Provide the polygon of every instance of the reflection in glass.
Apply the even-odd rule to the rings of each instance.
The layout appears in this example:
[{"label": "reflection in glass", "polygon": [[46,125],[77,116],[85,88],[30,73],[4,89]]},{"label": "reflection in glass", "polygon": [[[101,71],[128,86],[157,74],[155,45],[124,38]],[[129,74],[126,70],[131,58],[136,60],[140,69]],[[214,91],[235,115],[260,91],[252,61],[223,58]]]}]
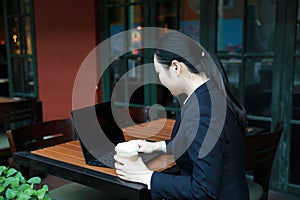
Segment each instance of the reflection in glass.
[{"label": "reflection in glass", "polygon": [[20,13],[23,14],[29,14],[30,10],[30,0],[21,0],[20,3]]},{"label": "reflection in glass", "polygon": [[18,8],[17,10],[18,0],[8,0],[7,3],[7,9],[8,7],[7,11],[9,15],[18,14]]},{"label": "reflection in glass", "polygon": [[[24,16],[26,17],[15,17],[10,19],[9,21],[10,31],[11,29],[10,38],[11,50],[11,54],[24,54],[31,55],[32,53],[32,45],[30,35],[31,37],[30,21],[30,17],[28,16]],[[23,34],[21,34],[21,30],[24,30]],[[24,40],[23,44],[20,42]]]},{"label": "reflection in glass", "polygon": [[[128,38],[124,40],[121,37],[115,38],[120,41],[113,40],[115,41],[111,41],[111,55],[119,55],[120,53],[124,48],[129,46],[131,50],[142,47],[142,39],[140,34],[140,30],[144,27],[143,21],[143,17],[142,16],[143,10],[141,5],[135,5],[133,6],[127,6],[128,11],[127,22],[125,21],[125,17],[124,13],[125,7],[114,7],[110,8],[110,36],[117,34],[126,30],[133,30],[131,36]],[[135,54],[137,54],[141,53],[137,50],[136,50],[131,53]]]},{"label": "reflection in glass", "polygon": [[22,50],[22,52],[23,54],[32,55],[32,48],[31,37],[30,39],[31,33],[30,19],[29,17],[25,17],[23,18],[24,22],[24,28],[25,32],[24,33],[25,35],[23,36],[25,40],[24,46]]},{"label": "reflection in glass", "polygon": [[24,93],[33,93],[34,84],[33,77],[33,72],[32,59],[30,58],[13,58],[12,61],[12,68],[14,76],[13,79],[13,86],[14,92],[19,93],[17,92]]},{"label": "reflection in glass", "polygon": [[[126,5],[124,1],[110,1],[109,13],[109,22],[110,30],[109,37],[127,30],[131,30],[127,38],[118,37],[113,40],[110,40],[110,56],[113,58],[118,57],[109,67],[106,72],[110,77],[110,96],[117,85],[123,89],[118,88],[118,95],[116,100],[120,102],[129,102],[129,99],[133,103],[143,103],[144,99],[144,92],[143,88],[140,88],[130,97],[128,92],[137,85],[143,85],[143,78],[144,74],[143,69],[137,67],[144,63],[141,50],[138,49],[142,47],[142,42],[143,42],[140,30],[144,27],[143,8],[141,1],[135,0],[128,0]],[[125,50],[129,52],[120,57],[120,55]]]},{"label": "reflection in glass", "polygon": [[236,97],[240,97],[241,93],[240,88],[241,88],[240,86],[241,68],[242,64],[241,59],[233,58],[228,58],[224,59],[221,59],[221,63],[222,62],[226,72],[226,76],[227,75],[230,87]]},{"label": "reflection in glass", "polygon": [[30,4],[31,0],[7,0],[7,8],[8,8],[7,10],[9,15],[25,14],[29,14],[30,12]]},{"label": "reflection in glass", "polygon": [[[123,102],[128,102],[129,98],[130,98],[126,92],[130,90],[138,85],[143,85],[143,76],[144,72],[143,68],[139,67],[142,63],[143,61],[141,57],[135,56],[131,56],[130,53],[127,54],[117,59],[111,64],[107,70],[108,73],[109,71],[111,83],[111,87],[110,91],[112,92],[114,89],[117,83],[122,86],[124,86],[124,89],[120,90],[118,88],[118,99],[116,100]],[[138,94],[135,95],[143,96],[143,92],[142,94],[139,93],[143,91],[141,89]],[[137,101],[134,96],[132,98],[133,101]],[[123,67],[126,66],[128,67]]]},{"label": "reflection in glass", "polygon": [[166,1],[157,3],[156,7],[157,13],[157,21],[156,25],[159,27],[161,27],[171,29],[177,29],[178,25],[177,26],[176,15],[177,11],[176,8],[177,2],[172,0],[173,1]]},{"label": "reflection in glass", "polygon": [[128,0],[130,1],[126,0],[110,0],[108,1],[110,5],[115,6],[119,6],[127,2],[132,3],[142,3],[142,0]]},{"label": "reflection in glass", "polygon": [[269,117],[271,116],[271,109],[272,87],[272,71],[273,59],[247,59],[245,67],[245,106],[248,114],[253,115]]},{"label": "reflection in glass", "polygon": [[249,1],[248,0],[247,9],[246,33],[246,52],[254,53],[261,52],[268,52],[273,51],[274,35],[275,27],[276,5],[276,1],[264,1],[253,0]]},{"label": "reflection in glass", "polygon": [[228,2],[222,0],[218,0],[218,14],[217,31],[218,29],[217,36],[217,48],[218,52],[241,52],[242,48],[243,26],[243,20],[244,10],[239,8],[244,8],[244,0],[239,1],[235,1],[230,4],[230,6],[227,6]]},{"label": "reflection in glass", "polygon": [[[268,52],[273,51],[274,41],[275,22],[276,12],[276,1],[265,1],[251,0],[247,1],[246,14],[246,21],[243,22],[244,10],[239,8],[244,7],[245,1],[232,1],[231,6],[225,6],[223,0],[218,0],[218,36],[217,41],[218,52],[242,52],[243,48],[247,48],[244,50],[249,53]],[[246,35],[245,46],[243,46],[243,23],[246,23],[246,28],[245,33]]]},{"label": "reflection in glass", "polygon": [[110,0],[108,1],[110,5],[115,5],[113,6],[119,5],[124,3],[124,0]]},{"label": "reflection in glass", "polygon": [[[109,35],[112,36],[119,33],[124,31],[125,29],[124,9],[124,8],[125,7],[114,7],[109,9],[109,19],[110,31]],[[123,43],[126,42],[121,39],[123,38],[117,37],[117,40],[110,41],[114,43],[110,45],[111,56],[117,55],[120,54],[120,51],[123,50],[125,44]]]},{"label": "reflection in glass", "polygon": [[20,44],[21,37],[20,35],[19,18],[15,17],[9,20],[9,26],[10,26],[9,30],[11,31],[10,36],[10,40],[11,50],[11,54],[19,54],[21,53],[20,48],[21,42]]},{"label": "reflection in glass", "polygon": [[24,91],[27,93],[33,93],[34,84],[33,77],[33,70],[32,59],[30,58],[26,58],[22,61],[24,62],[23,68],[24,66]]},{"label": "reflection in glass", "polygon": [[294,71],[293,91],[293,119],[295,119],[300,120],[300,59],[299,57],[296,61],[296,63]]},{"label": "reflection in glass", "polygon": [[299,51],[300,51],[300,0],[298,0],[298,4],[297,17],[297,21],[296,34],[297,32],[296,37],[296,50]]},{"label": "reflection in glass", "polygon": [[13,87],[15,88],[13,88],[15,92],[22,92],[23,90],[23,86],[22,88],[23,82],[23,78],[22,76],[23,72],[21,66],[22,66],[21,63],[21,59],[19,58],[13,58],[12,61],[12,71],[14,75],[13,78]]},{"label": "reflection in glass", "polygon": [[191,1],[187,1],[181,0],[180,3],[180,24],[179,24],[181,32],[186,34],[194,39],[199,42],[200,40],[200,1],[196,0]]}]

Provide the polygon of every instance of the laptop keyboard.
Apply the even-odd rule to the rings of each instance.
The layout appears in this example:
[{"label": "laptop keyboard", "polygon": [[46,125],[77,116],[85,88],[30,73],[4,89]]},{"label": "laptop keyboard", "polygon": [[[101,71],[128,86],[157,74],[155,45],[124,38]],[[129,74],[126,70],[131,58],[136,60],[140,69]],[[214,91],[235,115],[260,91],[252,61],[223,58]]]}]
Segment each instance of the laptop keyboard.
[{"label": "laptop keyboard", "polygon": [[114,164],[115,162],[114,158],[115,152],[113,151],[109,153],[104,156],[102,156],[102,157],[98,159],[91,160],[87,163],[90,165],[104,167],[114,168]]},{"label": "laptop keyboard", "polygon": [[[115,168],[114,165],[115,161],[114,158],[115,152],[113,151],[109,153],[96,160],[91,160],[87,163],[90,165],[104,167]],[[139,153],[139,156],[142,158],[143,162],[147,164],[148,163],[155,158],[163,154],[163,152],[154,152],[149,154],[145,153]]]}]

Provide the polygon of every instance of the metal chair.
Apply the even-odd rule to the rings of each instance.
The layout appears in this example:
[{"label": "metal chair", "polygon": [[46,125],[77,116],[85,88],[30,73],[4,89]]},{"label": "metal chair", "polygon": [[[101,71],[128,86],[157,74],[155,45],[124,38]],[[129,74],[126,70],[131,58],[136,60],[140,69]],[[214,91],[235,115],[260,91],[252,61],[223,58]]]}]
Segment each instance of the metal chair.
[{"label": "metal chair", "polygon": [[245,136],[246,158],[246,170],[252,171],[253,175],[253,180],[248,180],[248,184],[250,196],[250,200],[267,200],[268,198],[269,184],[270,178],[273,162],[280,139],[283,129],[283,122],[279,121],[276,124],[274,131],[249,136]]},{"label": "metal chair", "polygon": [[8,130],[12,128],[16,128],[31,124],[35,121],[35,117],[36,99],[29,99],[27,100],[19,100],[8,102],[4,102],[0,103],[0,158],[3,163],[8,164],[8,159],[11,155],[10,149],[9,148],[9,144],[4,130]]},{"label": "metal chair", "polygon": [[[71,119],[59,119],[35,124],[20,128],[7,131],[6,132],[9,141],[11,152],[22,151],[26,150],[29,151],[54,145],[74,140],[76,137],[74,133],[74,127]],[[100,191],[87,186],[72,182],[56,188],[50,191],[50,197],[56,199],[72,200],[81,199],[87,199],[91,200],[95,199],[118,199],[101,191]],[[22,173],[28,174],[23,167]]]}]

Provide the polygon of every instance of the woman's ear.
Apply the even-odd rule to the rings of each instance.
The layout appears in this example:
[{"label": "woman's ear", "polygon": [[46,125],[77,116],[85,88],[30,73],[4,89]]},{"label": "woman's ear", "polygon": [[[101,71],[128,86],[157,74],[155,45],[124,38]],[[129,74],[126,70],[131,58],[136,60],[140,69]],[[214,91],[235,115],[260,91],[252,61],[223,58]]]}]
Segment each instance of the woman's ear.
[{"label": "woman's ear", "polygon": [[175,71],[177,75],[179,75],[181,71],[181,66],[180,62],[176,61],[178,60],[173,60],[171,64],[171,67],[170,68]]}]

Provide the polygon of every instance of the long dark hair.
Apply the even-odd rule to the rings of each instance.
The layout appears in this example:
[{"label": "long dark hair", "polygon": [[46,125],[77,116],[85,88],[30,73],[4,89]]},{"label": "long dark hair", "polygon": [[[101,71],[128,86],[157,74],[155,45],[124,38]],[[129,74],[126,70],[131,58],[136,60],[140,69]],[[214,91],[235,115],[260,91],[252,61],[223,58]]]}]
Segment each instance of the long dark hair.
[{"label": "long dark hair", "polygon": [[156,60],[165,67],[167,68],[171,66],[172,61],[175,60],[182,62],[187,66],[190,72],[195,73],[203,73],[215,83],[220,91],[224,96],[230,109],[233,113],[238,123],[240,130],[244,135],[247,124],[246,121],[246,113],[244,108],[233,94],[229,86],[227,77],[224,68],[222,64],[216,56],[210,54],[202,47],[192,39],[185,35],[179,32],[175,31],[170,31],[165,34],[159,42],[155,50]]}]

